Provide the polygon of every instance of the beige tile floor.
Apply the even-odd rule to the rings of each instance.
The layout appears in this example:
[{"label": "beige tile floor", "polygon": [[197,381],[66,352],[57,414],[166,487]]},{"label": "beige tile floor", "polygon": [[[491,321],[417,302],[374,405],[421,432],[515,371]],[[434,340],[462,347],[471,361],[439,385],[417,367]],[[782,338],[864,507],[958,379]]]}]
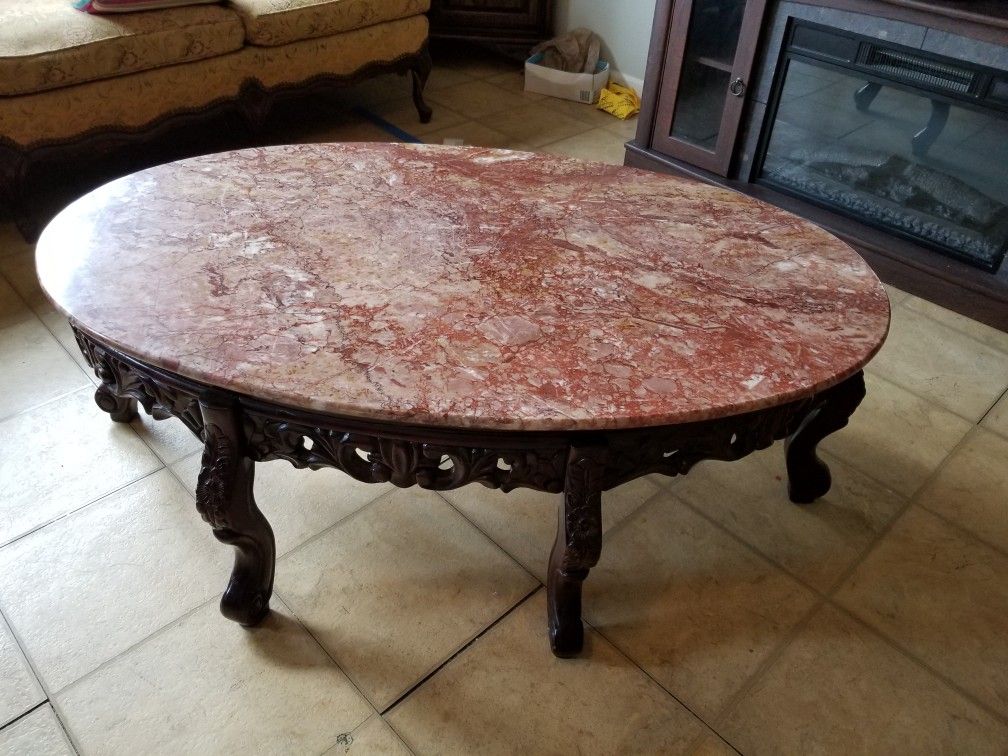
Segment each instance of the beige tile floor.
[{"label": "beige tile floor", "polygon": [[[849,427],[823,444],[836,484],[825,499],[800,509],[786,500],[780,447],[733,464],[705,463],[684,480],[644,479],[606,495],[605,555],[586,583],[587,642],[584,657],[563,662],[550,656],[544,632],[544,568],[553,533],[556,497],[522,491],[506,495],[476,486],[441,495],[358,484],[332,471],[306,472],[276,462],[260,466],[255,492],[277,533],[280,557],[272,616],[258,629],[245,630],[222,619],[216,607],[232,558],[200,521],[192,504],[199,445],[177,421],[115,426],[92,404],[93,378],[83,368],[67,327],[38,292],[29,247],[4,225],[0,237],[0,754],[371,753],[1006,753],[1008,741],[1008,336],[895,289],[892,338],[868,370],[869,395]],[[276,140],[392,139],[387,132],[347,108],[353,102],[423,139],[529,148],[618,163],[634,127],[581,105],[522,94],[520,73],[493,60],[471,59],[437,67],[431,82],[432,124],[417,124],[402,80],[391,77],[273,120]]]}]

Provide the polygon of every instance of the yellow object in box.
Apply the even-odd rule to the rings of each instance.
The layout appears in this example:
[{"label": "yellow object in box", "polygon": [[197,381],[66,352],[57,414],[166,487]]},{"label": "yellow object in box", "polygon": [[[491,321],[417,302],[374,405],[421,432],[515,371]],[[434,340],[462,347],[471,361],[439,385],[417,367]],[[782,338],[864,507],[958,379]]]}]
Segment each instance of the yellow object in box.
[{"label": "yellow object in box", "polygon": [[597,108],[625,120],[639,112],[641,102],[640,98],[632,88],[610,82],[606,87],[601,90]]}]

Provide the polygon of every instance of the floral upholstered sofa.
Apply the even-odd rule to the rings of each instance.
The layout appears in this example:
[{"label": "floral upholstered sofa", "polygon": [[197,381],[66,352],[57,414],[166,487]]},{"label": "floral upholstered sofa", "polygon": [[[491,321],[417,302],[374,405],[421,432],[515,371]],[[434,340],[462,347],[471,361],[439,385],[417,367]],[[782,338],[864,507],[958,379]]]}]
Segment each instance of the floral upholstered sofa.
[{"label": "floral upholstered sofa", "polygon": [[347,83],[374,74],[395,71],[412,74],[414,99],[422,121],[431,118],[421,94],[431,66],[427,49],[429,0],[241,0],[130,13],[94,15],[74,9],[70,0],[0,0],[0,199],[17,218],[28,176],[39,159],[54,160],[103,149],[116,142],[158,137],[171,122],[188,123],[222,107],[235,107],[251,121],[264,117],[274,99],[288,92]]}]

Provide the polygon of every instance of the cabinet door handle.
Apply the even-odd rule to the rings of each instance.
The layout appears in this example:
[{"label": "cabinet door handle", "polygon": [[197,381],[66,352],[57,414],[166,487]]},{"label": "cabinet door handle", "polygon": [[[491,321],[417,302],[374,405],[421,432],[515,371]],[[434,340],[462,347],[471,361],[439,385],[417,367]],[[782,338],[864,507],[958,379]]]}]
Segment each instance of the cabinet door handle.
[{"label": "cabinet door handle", "polygon": [[741,97],[745,90],[745,83],[742,78],[737,78],[730,83],[729,90],[731,94],[737,97]]}]

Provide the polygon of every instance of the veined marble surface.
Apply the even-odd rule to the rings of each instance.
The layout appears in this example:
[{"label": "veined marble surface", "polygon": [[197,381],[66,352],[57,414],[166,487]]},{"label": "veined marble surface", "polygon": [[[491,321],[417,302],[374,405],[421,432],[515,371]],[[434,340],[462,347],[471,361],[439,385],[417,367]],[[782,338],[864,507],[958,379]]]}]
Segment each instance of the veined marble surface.
[{"label": "veined marble surface", "polygon": [[42,234],[36,256],[42,285],[57,306],[98,339],[140,360],[198,381],[278,403],[345,415],[444,426],[496,429],[599,429],[677,423],[740,413],[810,395],[854,373],[876,353],[888,330],[889,304],[881,284],[860,257],[833,236],[796,216],[729,190],[659,174],[541,154],[421,145],[331,144],[252,149],[195,158],[136,173],[90,193],[63,211]]}]

